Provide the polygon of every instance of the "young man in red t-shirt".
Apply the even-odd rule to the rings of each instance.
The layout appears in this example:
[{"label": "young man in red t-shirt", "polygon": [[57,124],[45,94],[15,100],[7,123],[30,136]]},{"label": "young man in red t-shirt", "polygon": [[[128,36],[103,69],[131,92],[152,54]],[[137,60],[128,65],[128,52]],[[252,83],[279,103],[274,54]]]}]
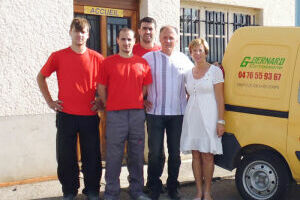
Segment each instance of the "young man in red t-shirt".
[{"label": "young man in red t-shirt", "polygon": [[[53,53],[51,55],[46,63],[38,74],[37,81],[40,89],[49,107],[57,112],[56,118],[57,134],[57,141],[56,145],[58,169],[57,170],[59,180],[62,185],[63,199],[68,200],[73,200],[77,194],[79,186],[79,171],[77,157],[77,133],[79,133],[81,152],[82,170],[84,177],[85,188],[82,193],[88,194],[88,200],[99,200],[99,195],[100,181],[102,168],[101,163],[99,133],[99,119],[96,111],[99,108],[100,102],[95,102],[96,84],[96,78],[100,71],[100,65],[104,59],[102,55],[86,47],[86,42],[89,36],[89,32],[90,26],[87,20],[83,18],[74,18],[71,24],[69,33],[73,42],[70,47]],[[58,100],[53,100],[49,92],[46,80],[53,72],[56,72],[58,84]]]},{"label": "young man in red t-shirt", "polygon": [[161,46],[156,44],[155,42],[156,26],[156,22],[153,18],[149,17],[145,17],[139,21],[138,25],[139,41],[140,39],[139,43],[136,43],[133,48],[133,54],[141,57],[145,54],[152,51],[157,51],[161,50]]},{"label": "young man in red t-shirt", "polygon": [[151,200],[143,194],[143,189],[144,181],[143,177],[144,139],[145,135],[144,128],[145,115],[143,102],[143,98],[146,92],[148,85],[152,83],[151,71],[149,66],[143,58],[132,54],[132,49],[135,41],[134,36],[134,32],[129,28],[122,28],[117,38],[117,42],[119,46],[119,53],[115,55],[107,57],[102,64],[101,71],[98,81],[98,92],[101,99],[106,107],[107,112],[106,125],[106,172],[105,177],[106,183],[104,199],[110,199],[114,200],[120,199],[120,183],[119,179],[124,151],[125,141],[128,141],[128,169],[130,176],[130,194],[133,200]]}]

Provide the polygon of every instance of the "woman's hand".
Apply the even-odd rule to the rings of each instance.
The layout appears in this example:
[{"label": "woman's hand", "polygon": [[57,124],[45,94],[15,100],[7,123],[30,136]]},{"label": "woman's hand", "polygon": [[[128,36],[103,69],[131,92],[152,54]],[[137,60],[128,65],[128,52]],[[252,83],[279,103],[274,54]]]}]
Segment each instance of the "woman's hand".
[{"label": "woman's hand", "polygon": [[217,123],[217,133],[218,137],[222,137],[225,131],[225,126],[222,124]]}]

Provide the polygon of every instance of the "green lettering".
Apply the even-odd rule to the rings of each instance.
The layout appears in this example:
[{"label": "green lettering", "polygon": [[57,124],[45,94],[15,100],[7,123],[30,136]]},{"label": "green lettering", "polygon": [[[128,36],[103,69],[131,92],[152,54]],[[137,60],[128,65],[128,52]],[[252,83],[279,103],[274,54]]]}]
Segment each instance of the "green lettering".
[{"label": "green lettering", "polygon": [[262,64],[262,57],[258,57],[257,65],[258,64]]},{"label": "green lettering", "polygon": [[257,62],[257,57],[253,57],[252,62],[252,63],[256,64]]},{"label": "green lettering", "polygon": [[265,64],[266,60],[266,57],[262,57],[261,64]]},{"label": "green lettering", "polygon": [[246,67],[248,65],[249,61],[251,58],[252,57],[244,57],[243,61],[241,62],[240,67]]},{"label": "green lettering", "polygon": [[279,65],[283,65],[285,61],[285,58],[281,58],[279,64]]},{"label": "green lettering", "polygon": [[270,64],[274,64],[275,62],[275,58],[271,58]]}]

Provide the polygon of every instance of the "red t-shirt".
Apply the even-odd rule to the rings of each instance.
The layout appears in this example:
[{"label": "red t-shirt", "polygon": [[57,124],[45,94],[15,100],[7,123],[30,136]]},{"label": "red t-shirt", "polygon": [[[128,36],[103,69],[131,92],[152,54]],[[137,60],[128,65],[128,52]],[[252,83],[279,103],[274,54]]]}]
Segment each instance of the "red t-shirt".
[{"label": "red t-shirt", "polygon": [[101,71],[99,78],[97,82],[101,84],[106,86],[107,90],[107,95],[106,110],[109,111],[117,110],[134,109],[144,109],[143,100],[143,94],[142,89],[144,85],[152,84],[152,79],[150,67],[147,62],[147,61],[140,57],[135,55],[130,58],[124,58],[117,54],[107,57],[102,64]]},{"label": "red t-shirt", "polygon": [[56,52],[52,53],[48,60],[41,70],[41,72],[45,77],[49,77],[53,72],[56,72],[58,84],[58,99],[62,101],[63,110],[61,111],[69,114],[80,115],[95,115],[96,113],[91,110],[92,106],[91,101],[95,100],[96,84],[96,78],[100,71],[100,65],[104,59],[102,55],[90,49],[88,49],[82,54],[75,53],[70,47]]},{"label": "red t-shirt", "polygon": [[161,50],[161,46],[157,45],[156,44],[153,48],[149,49],[146,49],[141,46],[140,43],[138,43],[134,45],[133,50],[133,54],[141,57],[145,54],[152,51],[157,51]]}]

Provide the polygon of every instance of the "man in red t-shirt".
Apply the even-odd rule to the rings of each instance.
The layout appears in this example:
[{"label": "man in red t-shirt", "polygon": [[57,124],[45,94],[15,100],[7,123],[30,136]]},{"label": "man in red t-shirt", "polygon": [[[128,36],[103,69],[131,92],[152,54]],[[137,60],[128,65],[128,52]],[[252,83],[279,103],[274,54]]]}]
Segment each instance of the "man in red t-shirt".
[{"label": "man in red t-shirt", "polygon": [[161,46],[156,44],[155,43],[156,26],[156,22],[153,18],[149,17],[144,17],[144,18],[140,20],[138,24],[138,28],[139,38],[140,42],[135,44],[133,48],[133,54],[141,57],[145,54],[152,51],[157,51],[161,50]]},{"label": "man in red t-shirt", "polygon": [[105,177],[106,183],[104,199],[120,199],[120,183],[119,179],[124,151],[125,141],[128,141],[128,163],[127,165],[130,176],[130,194],[133,200],[151,200],[143,194],[143,189],[144,181],[143,176],[144,140],[145,136],[144,127],[145,116],[143,100],[148,85],[152,83],[152,79],[150,67],[144,59],[138,56],[132,54],[132,49],[135,41],[133,30],[126,28],[121,29],[117,38],[117,42],[119,46],[119,53],[106,58],[102,64],[101,71],[98,81],[98,93],[107,110],[106,127],[106,172]]},{"label": "man in red t-shirt", "polygon": [[[57,112],[56,118],[57,134],[57,147],[56,145],[58,167],[57,171],[59,180],[62,185],[63,199],[68,200],[73,200],[78,193],[79,183],[79,171],[77,157],[77,133],[79,133],[81,152],[82,170],[84,177],[85,188],[82,193],[88,194],[88,200],[99,200],[99,195],[100,181],[102,168],[101,163],[99,132],[99,119],[96,111],[99,108],[100,102],[95,102],[96,84],[96,78],[99,74],[100,70],[100,65],[104,59],[102,55],[86,47],[86,42],[89,36],[89,32],[90,26],[87,20],[83,18],[74,18],[71,24],[69,33],[73,42],[70,47],[53,53],[51,55],[46,63],[38,74],[37,81],[40,89],[49,107]],[[53,72],[56,72],[58,84],[58,100],[53,100],[50,94],[46,80]]]}]

